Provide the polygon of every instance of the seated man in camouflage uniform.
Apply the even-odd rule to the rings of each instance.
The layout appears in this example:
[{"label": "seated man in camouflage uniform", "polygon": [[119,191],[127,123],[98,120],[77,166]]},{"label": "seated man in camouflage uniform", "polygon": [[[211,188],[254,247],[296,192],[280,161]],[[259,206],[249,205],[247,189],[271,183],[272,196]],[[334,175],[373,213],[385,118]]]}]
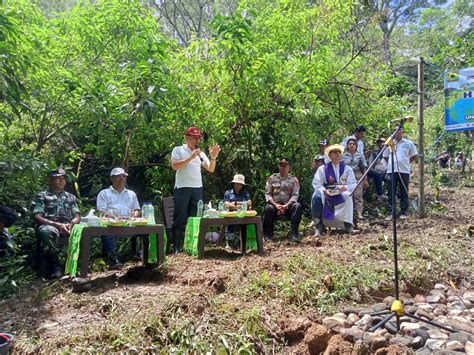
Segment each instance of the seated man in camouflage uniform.
[{"label": "seated man in camouflage uniform", "polygon": [[37,237],[41,239],[41,243],[43,250],[42,256],[46,262],[48,275],[51,278],[60,278],[62,275],[62,270],[59,263],[58,252],[58,247],[60,239],[69,237],[73,225],[80,222],[80,213],[75,196],[65,191],[64,190],[67,181],[67,177],[64,169],[59,168],[48,173],[48,179],[49,189],[36,195],[32,202],[31,210],[33,215],[34,225],[37,232]]},{"label": "seated man in camouflage uniform", "polygon": [[16,211],[6,206],[0,206],[0,257],[11,256],[15,253],[12,247],[12,238],[7,229],[16,222],[17,216]]},{"label": "seated man in camouflage uniform", "polygon": [[266,190],[265,195],[267,204],[263,214],[262,219],[264,238],[267,240],[273,238],[274,224],[276,219],[283,216],[291,219],[290,241],[298,241],[298,229],[302,216],[302,206],[298,201],[300,186],[297,178],[289,174],[291,167],[291,161],[287,158],[282,158],[279,162],[279,173],[274,174],[269,177],[266,183]]}]

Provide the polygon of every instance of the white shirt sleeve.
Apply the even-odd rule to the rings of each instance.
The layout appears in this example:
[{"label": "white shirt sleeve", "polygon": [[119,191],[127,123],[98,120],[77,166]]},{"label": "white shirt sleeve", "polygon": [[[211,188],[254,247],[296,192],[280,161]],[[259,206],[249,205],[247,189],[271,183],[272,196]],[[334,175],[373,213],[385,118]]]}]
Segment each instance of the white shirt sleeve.
[{"label": "white shirt sleeve", "polygon": [[97,197],[96,206],[98,211],[106,211],[107,209],[107,201],[106,190],[101,190],[98,195]]},{"label": "white shirt sleeve", "polygon": [[412,141],[410,141],[411,145],[410,143],[409,156],[409,158],[411,158],[416,155],[418,155],[418,153],[416,147]]},{"label": "white shirt sleeve", "polygon": [[171,159],[172,161],[175,160],[181,160],[180,147],[177,147],[173,148],[171,155]]},{"label": "white shirt sleeve", "polygon": [[312,184],[315,191],[317,190],[321,192],[322,193],[324,193],[325,187],[323,186],[325,182],[325,169],[324,165],[323,165],[319,167],[315,174],[313,178]]},{"label": "white shirt sleeve", "polygon": [[132,204],[131,209],[137,210],[141,208],[140,207],[137,196],[135,192],[129,190],[132,196],[131,195]]}]

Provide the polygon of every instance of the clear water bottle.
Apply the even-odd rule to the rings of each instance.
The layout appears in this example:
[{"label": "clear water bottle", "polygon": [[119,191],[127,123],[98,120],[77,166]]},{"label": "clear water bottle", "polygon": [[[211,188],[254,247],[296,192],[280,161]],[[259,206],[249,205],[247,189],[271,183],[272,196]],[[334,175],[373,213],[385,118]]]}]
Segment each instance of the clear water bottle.
[{"label": "clear water bottle", "polygon": [[155,211],[154,207],[152,203],[148,203],[147,207],[148,211],[148,217],[147,215],[148,224],[156,224],[155,219]]},{"label": "clear water bottle", "polygon": [[219,212],[223,212],[224,210],[224,202],[221,200],[218,205],[218,210]]},{"label": "clear water bottle", "polygon": [[247,207],[248,209],[247,202],[248,201],[243,201],[242,203],[242,207],[241,211],[245,213],[246,211],[247,213]]},{"label": "clear water bottle", "polygon": [[148,202],[144,202],[141,209],[141,214],[142,218],[147,219],[148,219],[147,216],[148,212],[147,211],[147,206]]},{"label": "clear water bottle", "polygon": [[199,200],[197,206],[197,217],[203,217],[203,201],[201,200]]}]

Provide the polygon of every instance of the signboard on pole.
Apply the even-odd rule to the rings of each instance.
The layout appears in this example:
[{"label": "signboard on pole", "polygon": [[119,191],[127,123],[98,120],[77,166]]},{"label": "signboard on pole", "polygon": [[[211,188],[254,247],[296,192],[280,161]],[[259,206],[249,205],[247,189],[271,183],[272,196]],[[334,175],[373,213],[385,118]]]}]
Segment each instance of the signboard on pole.
[{"label": "signboard on pole", "polygon": [[444,79],[445,97],[445,130],[448,131],[474,130],[474,67],[464,69],[447,71],[446,70]]}]

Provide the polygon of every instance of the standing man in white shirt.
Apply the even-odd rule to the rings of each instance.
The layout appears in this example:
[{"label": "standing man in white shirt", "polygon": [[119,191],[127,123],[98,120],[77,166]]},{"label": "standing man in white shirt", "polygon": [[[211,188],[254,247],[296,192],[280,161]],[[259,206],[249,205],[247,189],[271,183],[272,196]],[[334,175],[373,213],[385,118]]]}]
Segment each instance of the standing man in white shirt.
[{"label": "standing man in white shirt", "polygon": [[174,195],[174,220],[172,230],[172,240],[175,253],[181,252],[184,244],[184,234],[188,217],[196,215],[198,201],[203,199],[203,188],[201,171],[201,167],[211,173],[215,171],[217,157],[221,149],[218,144],[214,144],[209,150],[211,159],[209,160],[205,153],[200,150],[199,145],[202,134],[198,127],[192,126],[185,129],[185,144],[175,147],[171,154],[171,166],[176,172]]},{"label": "standing man in white shirt", "polygon": [[347,147],[347,143],[349,139],[356,139],[357,143],[357,152],[363,155],[364,155],[364,150],[365,148],[363,139],[364,139],[366,132],[366,127],[362,125],[358,125],[355,130],[353,135],[348,136],[343,140],[341,144],[344,148],[345,150]]},{"label": "standing man in white shirt", "polygon": [[[110,174],[110,178],[112,185],[108,188],[100,191],[97,198],[97,210],[102,212],[109,216],[129,216],[131,212],[139,213],[140,209],[140,206],[135,192],[126,188],[125,187],[128,175],[123,168],[113,168]],[[102,236],[103,255],[111,269],[116,268],[120,266],[116,253],[116,238],[112,236]]]},{"label": "standing man in white shirt", "polygon": [[[395,158],[394,173],[392,177],[392,159],[389,149],[385,149],[383,156],[388,162],[387,167],[387,176],[390,181],[388,184],[389,194],[389,208],[387,220],[392,220],[392,209],[396,207],[396,195],[397,188],[400,189],[400,219],[406,219],[409,205],[409,197],[408,193],[411,168],[410,164],[417,160],[418,152],[413,142],[403,137],[403,128],[401,127],[395,135],[394,140],[396,150],[394,154]],[[395,178],[395,201],[392,201],[392,192],[391,190],[392,186],[391,179]]]}]

